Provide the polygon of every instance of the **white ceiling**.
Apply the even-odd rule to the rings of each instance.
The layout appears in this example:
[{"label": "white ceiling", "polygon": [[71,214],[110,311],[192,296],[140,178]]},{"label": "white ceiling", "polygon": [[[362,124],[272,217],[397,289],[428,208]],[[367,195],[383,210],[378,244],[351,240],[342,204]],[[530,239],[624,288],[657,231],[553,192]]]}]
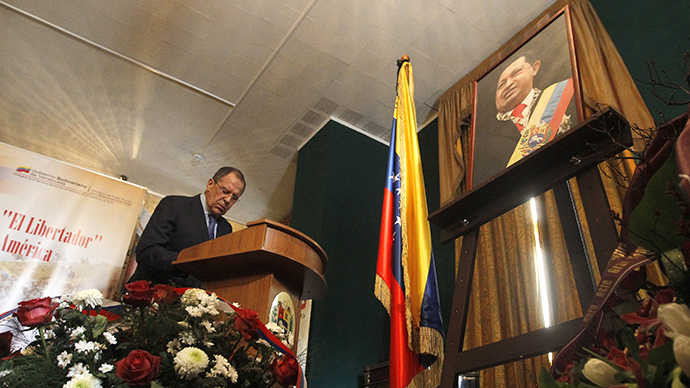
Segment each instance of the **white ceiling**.
[{"label": "white ceiling", "polygon": [[550,0],[91,0],[0,0],[0,141],[111,176],[127,175],[129,181],[161,194],[194,194],[203,190],[206,181],[220,165],[238,166],[247,176],[248,188],[240,201],[226,216],[242,223],[263,218],[282,220],[291,210],[297,151],[330,117],[387,144],[395,97],[396,59],[409,54],[414,71],[417,115],[420,125],[434,115],[437,98],[551,4]]}]

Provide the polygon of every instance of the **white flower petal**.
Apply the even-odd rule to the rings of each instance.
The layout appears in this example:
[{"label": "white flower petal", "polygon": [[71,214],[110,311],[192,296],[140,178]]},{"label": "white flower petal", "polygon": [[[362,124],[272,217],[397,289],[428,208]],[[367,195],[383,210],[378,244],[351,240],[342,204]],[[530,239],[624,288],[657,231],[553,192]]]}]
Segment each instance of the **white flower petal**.
[{"label": "white flower petal", "polygon": [[661,304],[658,309],[658,317],[662,322],[666,329],[666,336],[670,338],[674,338],[678,335],[690,336],[690,309],[688,306],[676,303]]},{"label": "white flower petal", "polygon": [[587,361],[582,371],[585,377],[593,383],[601,387],[608,387],[619,383],[614,376],[619,371],[600,359],[593,359]]}]

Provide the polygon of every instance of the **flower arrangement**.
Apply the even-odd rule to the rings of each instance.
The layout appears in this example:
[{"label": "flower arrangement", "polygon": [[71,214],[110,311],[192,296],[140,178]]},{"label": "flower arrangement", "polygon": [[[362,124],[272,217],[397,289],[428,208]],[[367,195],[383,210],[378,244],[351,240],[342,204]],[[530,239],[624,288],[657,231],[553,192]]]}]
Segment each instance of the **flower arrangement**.
[{"label": "flower arrangement", "polygon": [[[89,290],[58,299],[44,298],[21,302],[13,315],[17,323],[15,329],[0,334],[0,387],[53,387],[76,388],[119,387],[270,387],[296,384],[300,366],[290,353],[283,354],[260,336],[260,323],[256,312],[220,303],[216,296],[199,289],[176,290],[166,285],[150,286],[150,282],[140,281],[128,284],[121,304],[110,310],[102,307],[104,299],[98,290]],[[27,330],[37,333],[34,340],[20,351],[16,345]],[[278,336],[285,337],[285,333],[275,325]],[[278,337],[271,337],[271,341],[279,341]]]},{"label": "flower arrangement", "polygon": [[619,285],[602,305],[603,319],[596,338],[591,346],[582,349],[563,369],[550,372],[542,370],[539,377],[540,388],[585,388],[602,387],[625,388],[654,388],[659,387],[690,388],[690,271],[690,188],[688,175],[690,166],[690,114],[685,114],[659,129],[646,150],[645,158],[638,165],[625,198],[622,217],[617,218],[621,223],[621,246],[644,248],[659,265],[664,277],[662,284],[655,284],[647,279],[645,267],[619,278]]},{"label": "flower arrangement", "polygon": [[653,297],[650,293],[638,306],[638,310],[623,313],[634,304],[623,303],[614,307],[607,317],[594,346],[585,350],[586,356],[574,361],[555,380],[547,370],[542,370],[539,380],[541,388],[560,388],[573,387],[584,388],[603,387],[626,388],[641,388],[664,387],[681,388],[690,387],[690,309],[687,305],[673,302],[675,295],[671,288],[662,288]]}]

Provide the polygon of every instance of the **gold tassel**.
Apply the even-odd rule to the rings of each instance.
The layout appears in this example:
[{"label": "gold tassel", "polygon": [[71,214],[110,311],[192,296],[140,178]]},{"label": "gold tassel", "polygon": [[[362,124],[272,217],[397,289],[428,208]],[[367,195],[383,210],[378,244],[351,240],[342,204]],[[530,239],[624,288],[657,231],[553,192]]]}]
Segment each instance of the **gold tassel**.
[{"label": "gold tassel", "polygon": [[390,294],[390,290],[383,279],[378,275],[376,275],[375,284],[375,289],[374,291],[377,298],[383,305],[387,311],[390,316],[390,300],[391,296]]}]

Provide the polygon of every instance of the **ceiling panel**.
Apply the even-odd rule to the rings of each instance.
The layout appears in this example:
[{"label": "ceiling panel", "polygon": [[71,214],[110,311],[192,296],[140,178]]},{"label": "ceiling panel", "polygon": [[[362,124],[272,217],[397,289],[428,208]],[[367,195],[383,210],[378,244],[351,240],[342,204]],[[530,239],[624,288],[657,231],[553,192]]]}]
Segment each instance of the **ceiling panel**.
[{"label": "ceiling panel", "polygon": [[420,124],[433,115],[438,96],[473,68],[551,3],[531,0],[469,2],[465,0],[55,0],[0,0],[0,141],[112,176],[126,175],[130,181],[162,194],[196,194],[204,189],[206,181],[220,165],[229,164],[243,169],[249,183],[246,193],[227,216],[241,223],[263,218],[282,220],[290,213],[298,149],[331,118],[386,144],[395,101],[396,59],[409,54],[414,69],[417,116]]}]

